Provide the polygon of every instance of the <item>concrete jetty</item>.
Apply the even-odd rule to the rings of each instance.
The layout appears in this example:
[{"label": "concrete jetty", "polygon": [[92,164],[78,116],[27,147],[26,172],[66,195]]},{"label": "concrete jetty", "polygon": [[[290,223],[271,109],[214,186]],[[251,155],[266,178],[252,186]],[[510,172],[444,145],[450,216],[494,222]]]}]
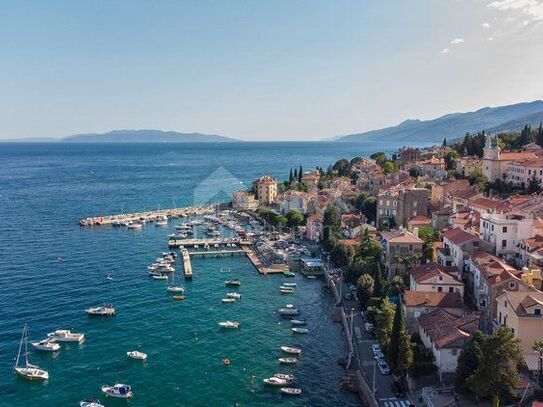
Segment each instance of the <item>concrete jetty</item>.
[{"label": "concrete jetty", "polygon": [[184,274],[186,279],[192,279],[192,275],[193,275],[192,271],[192,267],[190,257],[190,255],[188,251],[183,251],[182,253],[184,270]]},{"label": "concrete jetty", "polygon": [[168,248],[179,248],[182,246],[186,248],[194,248],[194,246],[198,246],[198,248],[209,247],[213,246],[216,244],[221,245],[232,244],[244,246],[249,245],[252,243],[250,240],[243,240],[239,238],[235,237],[229,238],[201,238],[179,239],[175,239],[171,238],[168,242]]}]

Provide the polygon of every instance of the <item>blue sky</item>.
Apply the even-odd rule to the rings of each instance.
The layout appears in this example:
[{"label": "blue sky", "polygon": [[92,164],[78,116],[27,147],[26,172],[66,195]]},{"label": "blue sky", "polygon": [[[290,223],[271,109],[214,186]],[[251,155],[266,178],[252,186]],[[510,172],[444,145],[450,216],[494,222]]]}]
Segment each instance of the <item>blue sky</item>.
[{"label": "blue sky", "polygon": [[125,128],[150,128],[220,134],[251,140],[310,140],[393,125],[409,118],[432,118],[442,114],[543,98],[543,0],[493,0],[223,1],[58,1],[53,2],[35,1],[0,1],[0,138],[52,137]]}]

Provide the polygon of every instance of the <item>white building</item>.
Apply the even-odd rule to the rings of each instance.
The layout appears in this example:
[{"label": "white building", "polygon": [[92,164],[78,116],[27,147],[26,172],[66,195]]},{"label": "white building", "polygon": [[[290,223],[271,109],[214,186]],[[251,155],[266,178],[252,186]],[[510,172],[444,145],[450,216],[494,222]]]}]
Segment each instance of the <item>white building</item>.
[{"label": "white building", "polygon": [[526,188],[533,177],[537,180],[540,186],[543,185],[543,158],[538,158],[534,159],[525,159],[512,162],[509,166],[507,172],[506,182],[511,183],[513,186]]},{"label": "white building", "polygon": [[481,214],[480,221],[480,233],[481,239],[492,244],[495,248],[495,252],[497,256],[509,259],[514,258],[518,251],[518,246],[521,240],[526,239],[533,236],[532,231],[533,219],[523,218],[517,215],[511,214]]}]

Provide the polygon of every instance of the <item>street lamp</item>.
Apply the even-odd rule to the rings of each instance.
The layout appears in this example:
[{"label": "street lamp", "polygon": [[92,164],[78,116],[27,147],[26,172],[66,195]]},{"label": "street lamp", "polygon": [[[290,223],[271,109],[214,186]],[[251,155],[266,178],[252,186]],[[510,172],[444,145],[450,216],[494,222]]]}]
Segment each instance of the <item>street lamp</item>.
[{"label": "street lamp", "polygon": [[372,394],[375,399],[376,393],[376,369],[378,357],[374,356],[373,373],[373,385]]}]

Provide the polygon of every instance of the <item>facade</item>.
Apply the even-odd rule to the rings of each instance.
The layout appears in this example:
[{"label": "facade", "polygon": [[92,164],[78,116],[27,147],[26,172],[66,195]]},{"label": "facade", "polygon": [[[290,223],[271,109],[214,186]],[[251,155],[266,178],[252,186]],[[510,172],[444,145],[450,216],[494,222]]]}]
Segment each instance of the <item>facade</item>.
[{"label": "facade", "polygon": [[518,160],[537,158],[536,154],[528,151],[524,152],[502,152],[498,145],[498,137],[487,135],[486,138],[486,143],[483,150],[482,167],[482,171],[489,181],[493,182],[499,179],[504,181],[507,177],[507,171],[511,163]]},{"label": "facade", "polygon": [[323,225],[323,216],[318,214],[314,214],[307,218],[306,227],[306,235],[307,239],[315,242],[319,241]]},{"label": "facade", "polygon": [[381,245],[383,249],[382,254],[386,272],[390,281],[396,275],[402,273],[406,270],[406,261],[413,266],[419,263],[415,260],[422,258],[422,252],[423,240],[411,233],[405,230],[395,231],[382,233]]},{"label": "facade", "polygon": [[480,240],[477,236],[467,232],[460,228],[455,228],[444,233],[443,238],[443,249],[438,252],[438,263],[443,266],[452,267],[456,267],[458,272],[463,272],[465,269],[465,261],[469,258],[470,254],[482,249]]},{"label": "facade", "polygon": [[526,188],[532,178],[535,178],[541,187],[543,184],[543,158],[537,158],[533,159],[524,159],[512,162],[507,169],[506,178],[506,182],[507,182],[516,187]]},{"label": "facade", "polygon": [[292,210],[298,210],[305,215],[308,211],[308,200],[304,192],[293,191],[289,191],[284,194],[280,202],[280,210],[282,214],[286,214]]},{"label": "facade", "polygon": [[447,174],[445,163],[446,162],[442,159],[433,156],[429,159],[421,162],[419,164],[421,168],[422,175],[427,176],[438,178],[444,178]]},{"label": "facade", "polygon": [[481,239],[494,245],[496,255],[503,258],[512,259],[517,256],[518,246],[521,240],[526,239],[532,236],[532,219],[521,219],[518,215],[506,214],[482,214],[480,221],[480,233]]},{"label": "facade", "polygon": [[257,194],[258,200],[261,205],[270,205],[274,203],[276,199],[277,195],[277,181],[269,176],[264,176],[256,181],[257,190]]},{"label": "facade", "polygon": [[399,164],[404,165],[408,163],[414,163],[420,160],[421,156],[421,151],[419,148],[403,147],[398,151],[398,160]]},{"label": "facade", "polygon": [[457,269],[453,267],[445,267],[431,261],[430,263],[422,264],[416,267],[410,271],[410,291],[425,292],[435,292],[458,293],[462,298],[464,293],[464,285],[458,276]]},{"label": "facade", "polygon": [[461,175],[466,178],[473,174],[474,172],[482,170],[482,160],[478,157],[462,157],[455,160],[456,167],[456,171]]},{"label": "facade", "polygon": [[379,194],[377,199],[376,224],[385,224],[389,226],[394,222],[397,226],[406,226],[409,219],[418,216],[428,216],[430,191],[426,188],[404,187],[394,187],[383,191]]},{"label": "facade", "polygon": [[442,309],[456,316],[461,316],[464,312],[464,308],[461,295],[459,293],[439,292],[406,291],[403,296],[403,306],[407,329],[412,333],[418,331],[418,320],[420,316],[434,311],[438,309]]},{"label": "facade", "polygon": [[451,193],[458,191],[470,190],[470,185],[468,179],[456,179],[458,180],[446,181],[442,181],[436,182],[432,185],[431,196],[431,200],[433,204],[438,205],[443,205],[447,196]]},{"label": "facade", "polygon": [[258,201],[252,193],[245,191],[238,191],[233,193],[232,201],[232,205],[234,209],[243,210],[255,210],[258,206]]}]

